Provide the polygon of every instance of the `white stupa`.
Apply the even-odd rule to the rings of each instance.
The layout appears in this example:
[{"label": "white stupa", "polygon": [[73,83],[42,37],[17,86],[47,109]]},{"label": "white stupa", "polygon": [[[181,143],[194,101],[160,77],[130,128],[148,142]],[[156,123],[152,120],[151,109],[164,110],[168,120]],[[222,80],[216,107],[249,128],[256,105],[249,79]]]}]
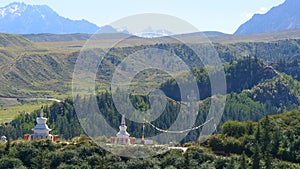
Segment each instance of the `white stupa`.
[{"label": "white stupa", "polygon": [[50,133],[49,135],[49,133],[51,130],[46,123],[47,122],[47,118],[44,118],[43,115],[44,115],[43,111],[43,107],[42,106],[40,113],[40,117],[37,117],[36,120],[37,124],[36,125],[32,130],[34,131],[34,135],[33,133],[32,138],[33,140],[40,139],[51,139],[52,141],[53,137]]},{"label": "white stupa", "polygon": [[7,137],[6,136],[2,136],[1,138],[1,142],[7,142]]},{"label": "white stupa", "polygon": [[122,145],[129,144],[133,144],[135,140],[135,138],[129,136],[131,135],[126,131],[127,129],[127,127],[125,121],[125,117],[126,116],[122,115],[121,124],[119,127],[120,131],[115,135],[118,137],[113,137],[111,138],[111,142],[115,144],[124,144]]},{"label": "white stupa", "polygon": [[119,126],[120,131],[118,132],[116,136],[118,137],[116,138],[120,138],[129,139],[130,134],[126,131],[127,129],[127,127],[125,121],[125,117],[126,116],[122,115],[121,124],[121,126]]}]

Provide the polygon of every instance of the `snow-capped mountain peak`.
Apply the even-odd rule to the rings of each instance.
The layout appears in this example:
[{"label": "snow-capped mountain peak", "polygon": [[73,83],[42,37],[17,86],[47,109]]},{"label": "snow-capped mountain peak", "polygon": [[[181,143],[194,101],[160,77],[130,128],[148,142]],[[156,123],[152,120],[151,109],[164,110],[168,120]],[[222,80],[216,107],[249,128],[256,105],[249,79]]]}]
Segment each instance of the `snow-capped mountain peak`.
[{"label": "snow-capped mountain peak", "polygon": [[33,5],[22,3],[18,3],[14,2],[4,7],[0,7],[0,32],[8,33],[21,34],[27,34],[50,33],[62,34],[75,33],[92,33],[96,32],[99,28],[98,26],[89,22],[85,20],[72,20],[61,16],[49,7],[46,5]]},{"label": "snow-capped mountain peak", "polygon": [[26,10],[27,6],[25,3],[12,3],[4,7],[0,8],[0,16],[3,17],[8,16],[6,15],[17,16],[21,16],[22,13]]}]

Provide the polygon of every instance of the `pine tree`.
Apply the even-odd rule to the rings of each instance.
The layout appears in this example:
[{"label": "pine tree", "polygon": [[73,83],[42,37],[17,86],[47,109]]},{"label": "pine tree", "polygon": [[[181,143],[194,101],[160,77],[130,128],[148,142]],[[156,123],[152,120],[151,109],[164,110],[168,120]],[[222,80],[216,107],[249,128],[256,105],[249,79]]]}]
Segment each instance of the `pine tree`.
[{"label": "pine tree", "polygon": [[11,143],[10,138],[7,138],[7,140],[5,150],[5,154],[8,155],[10,151]]},{"label": "pine tree", "polygon": [[263,123],[263,130],[264,128],[262,139],[262,145],[261,150],[263,154],[263,157],[265,161],[265,165],[266,169],[270,169],[271,167],[271,145],[270,140],[271,142],[270,135],[270,121],[268,116],[267,115]]},{"label": "pine tree", "polygon": [[252,135],[254,133],[253,130],[253,126],[252,122],[248,121],[247,124],[246,128],[247,126],[247,133],[248,135]]},{"label": "pine tree", "polygon": [[269,148],[270,144],[270,130],[269,132],[270,128],[270,123],[268,115],[267,115],[263,123],[263,131],[262,138],[261,142],[262,140],[262,145],[261,150],[265,157],[267,154],[267,149]]},{"label": "pine tree", "polygon": [[264,155],[265,163],[265,168],[267,169],[271,169],[272,167],[272,159],[271,161],[272,158],[270,152],[269,154],[269,150],[266,151],[268,152]]},{"label": "pine tree", "polygon": [[271,152],[273,156],[277,156],[279,150],[281,137],[280,135],[280,131],[279,131],[278,127],[276,127],[274,133],[273,139],[271,140],[273,140],[272,144],[272,148]]},{"label": "pine tree", "polygon": [[260,144],[259,146],[260,138],[260,125],[258,122],[257,132],[256,130],[255,137],[255,141],[253,153],[252,158],[252,169],[259,169],[260,167]]},{"label": "pine tree", "polygon": [[252,169],[260,169],[260,153],[259,155],[260,149],[257,141],[254,148],[254,151],[252,157],[252,164],[253,162],[252,167]]},{"label": "pine tree", "polygon": [[228,163],[227,162],[226,169],[231,169],[236,168],[235,165],[235,161],[232,157]]},{"label": "pine tree", "polygon": [[255,140],[258,144],[260,141],[260,125],[258,122],[257,130],[255,134]]},{"label": "pine tree", "polygon": [[239,163],[240,161],[239,169],[247,169],[248,164],[247,166],[247,161],[246,157],[247,159],[245,152],[243,151],[242,155],[240,156]]}]

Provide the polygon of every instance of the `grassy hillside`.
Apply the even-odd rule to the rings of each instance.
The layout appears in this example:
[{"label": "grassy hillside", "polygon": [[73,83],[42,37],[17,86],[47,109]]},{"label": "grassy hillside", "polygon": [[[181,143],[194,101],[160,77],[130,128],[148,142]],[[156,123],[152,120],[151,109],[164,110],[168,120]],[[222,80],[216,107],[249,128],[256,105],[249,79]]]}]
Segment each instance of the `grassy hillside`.
[{"label": "grassy hillside", "polygon": [[[7,96],[31,96],[38,95],[39,91],[43,95],[50,95],[52,92],[63,93],[70,91],[70,84],[75,62],[84,41],[79,40],[88,36],[83,34],[65,35],[50,35],[46,34],[36,35],[28,35],[24,36],[39,38],[47,40],[48,37],[54,41],[66,41],[62,42],[33,43],[17,35],[0,34],[2,38],[0,41],[2,45],[0,48],[0,81],[1,79],[0,95]],[[300,54],[300,41],[296,39],[282,40],[267,42],[243,42],[235,43],[234,40],[229,43],[220,43],[214,42],[215,48],[219,54],[220,58],[225,62],[230,62],[237,59],[251,56],[255,56],[267,62],[276,62],[281,59],[288,61],[296,60]],[[165,39],[166,44],[156,44],[160,39],[151,39],[144,41],[133,38],[129,44],[138,46],[140,42],[145,42],[145,46],[159,48],[168,51],[173,52],[178,55],[188,64],[192,66],[198,62],[195,55],[184,45],[174,44],[170,43]],[[128,55],[138,50],[143,48],[142,46],[116,48],[115,50],[111,50],[110,54],[115,58],[105,57],[105,70],[100,70],[98,75],[99,79],[109,80],[116,65]],[[110,39],[96,41],[95,43],[103,44]],[[297,74],[298,67],[291,73]],[[154,43],[154,45],[147,45],[147,41]],[[77,41],[69,41],[69,40],[80,39]],[[287,73],[291,70],[282,70]],[[152,78],[147,79],[151,82]],[[274,67],[279,70],[280,68]]]},{"label": "grassy hillside", "polygon": [[[71,84],[73,69],[82,46],[88,35],[84,34],[62,35],[40,34],[42,35],[23,35],[24,37],[18,35],[0,34],[0,97],[10,98],[11,97],[19,98],[26,97],[32,98],[43,97],[55,97],[64,98],[71,94]],[[213,40],[213,44],[225,66],[227,79],[228,92],[235,92],[239,93],[246,89],[250,89],[262,82],[271,78],[264,78],[264,73],[269,71],[265,69],[269,64],[272,68],[270,77],[273,71],[283,72],[289,75],[294,79],[299,80],[300,67],[298,61],[300,53],[300,39],[284,39],[282,38],[298,34],[298,30],[287,32],[281,32],[273,34],[253,35],[256,40],[252,42],[251,37],[247,37],[242,42],[234,39],[242,38],[239,36],[235,37],[227,35],[220,37],[211,37],[214,38],[230,38],[226,41],[218,40]],[[126,56],[146,47],[152,47],[162,49],[177,55],[190,66],[194,67],[198,70],[202,77],[206,77],[207,71],[202,68],[200,60],[196,56],[186,45],[178,44],[167,38],[141,40],[141,38],[133,38],[125,43],[120,43],[120,47],[112,49],[104,59],[103,64],[100,68],[97,74],[97,83],[96,90],[102,93],[105,89],[109,89],[109,83],[116,67]],[[137,75],[131,85],[132,88],[138,87],[135,91],[140,94],[143,92],[146,93],[154,88],[159,88],[162,83],[165,85],[172,79],[169,75],[157,71],[149,74],[142,72]],[[107,35],[100,40],[95,41],[95,45],[105,47],[106,42],[111,42],[114,37]],[[207,91],[202,99],[209,97],[209,81],[199,83],[201,89],[207,89]],[[23,38],[26,37],[45,42],[35,43]],[[257,58],[258,62],[248,63],[247,58]],[[196,49],[202,47],[201,41],[197,41]],[[255,100],[256,95],[248,95],[251,99]],[[274,84],[268,83],[264,83],[267,85],[277,85],[274,81]],[[263,40],[257,37],[264,37],[269,40]],[[143,82],[144,86],[139,86],[139,82]],[[120,38],[120,35],[115,35],[115,38]],[[191,41],[195,37],[188,37]],[[279,38],[272,39],[271,36]]]},{"label": "grassy hillside", "polygon": [[[48,95],[52,92],[61,93],[66,93],[70,87],[73,65],[76,59],[76,53],[56,53],[46,52],[44,53],[24,53],[14,60],[2,66],[2,68],[0,71],[1,75],[1,84],[0,95],[5,96],[25,97],[29,96],[33,97],[33,96],[37,97],[43,95]],[[39,90],[41,93],[39,96]]]},{"label": "grassy hillside", "polygon": [[32,42],[27,39],[26,39],[19,35],[5,34],[1,33],[0,36],[0,47],[16,48],[20,47],[27,48],[25,47],[30,47],[34,44]]},{"label": "grassy hillside", "polygon": [[0,67],[3,65],[8,63],[12,61],[17,58],[21,51],[34,50],[34,43],[22,37],[23,36],[8,34],[4,34],[0,33]]},{"label": "grassy hillside", "polygon": [[[234,35],[226,34],[219,32],[210,31],[204,32],[198,32],[186,34],[178,35],[174,35],[175,38],[181,38],[185,39],[194,43],[199,43],[204,36],[208,37],[212,42],[217,43],[227,43],[250,42],[266,42],[283,40],[288,39],[300,39],[300,29],[296,29],[294,30],[280,31],[276,32],[264,33],[248,35]],[[75,41],[88,40],[91,35],[89,34],[64,34],[60,35],[52,34],[28,34],[24,35],[20,35],[34,42],[54,42]],[[128,35],[120,33],[110,34],[109,32],[104,34],[99,34],[99,39],[121,39],[128,36]],[[139,39],[143,39],[143,43],[153,41],[153,39],[146,39],[140,38],[133,36],[133,38]],[[162,37],[164,38],[159,38],[160,40],[165,39],[170,42],[173,41],[168,37]]]},{"label": "grassy hillside", "polygon": [[6,122],[10,122],[11,121],[18,116],[20,112],[32,112],[40,108],[41,104],[45,104],[45,102],[38,102],[23,104],[19,104],[21,103],[17,102],[13,104],[15,105],[9,105],[1,106],[0,113],[1,116],[0,121],[1,124]]},{"label": "grassy hillside", "polygon": [[[54,42],[81,41],[85,41],[89,39],[92,35],[90,34],[86,34],[79,33],[75,34],[26,34],[21,36],[23,37],[30,40],[34,42]],[[120,39],[127,38],[129,35],[121,33],[104,33],[102,34],[94,35],[94,39],[102,40],[109,39]],[[136,36],[132,36],[132,38],[134,37]],[[96,35],[97,37],[97,38],[95,37]]]},{"label": "grassy hillside", "polygon": [[[292,30],[280,31],[276,32],[262,33],[247,35],[238,35],[214,36],[210,37],[208,36],[211,42],[212,41],[214,43],[232,43],[251,42],[267,42],[283,40],[290,39],[299,39],[300,37],[300,29],[296,29]],[[198,36],[191,37],[187,37],[188,39],[189,40],[194,43],[206,41],[202,39],[203,35],[204,34],[198,34]]]}]

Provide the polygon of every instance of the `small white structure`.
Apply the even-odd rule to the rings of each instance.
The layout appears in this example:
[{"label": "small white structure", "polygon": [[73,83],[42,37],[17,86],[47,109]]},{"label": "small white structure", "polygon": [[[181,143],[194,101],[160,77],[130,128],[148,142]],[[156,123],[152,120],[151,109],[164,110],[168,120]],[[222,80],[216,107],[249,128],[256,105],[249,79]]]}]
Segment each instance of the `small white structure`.
[{"label": "small white structure", "polygon": [[6,136],[2,136],[1,138],[1,142],[7,142],[7,137]]},{"label": "small white structure", "polygon": [[37,124],[36,125],[32,130],[34,131],[34,134],[30,135],[29,134],[25,135],[24,134],[24,139],[29,141],[32,140],[49,139],[53,141],[57,141],[58,137],[58,136],[53,137],[50,133],[49,135],[49,133],[51,130],[46,123],[47,122],[47,118],[44,118],[43,115],[44,115],[43,111],[43,107],[42,106],[40,113],[40,117],[37,117],[36,120]]},{"label": "small white structure", "polygon": [[136,139],[132,137],[128,137],[131,135],[126,131],[127,129],[127,127],[125,121],[125,117],[126,116],[122,115],[121,124],[121,126],[119,126],[120,131],[115,135],[118,137],[112,137],[111,139],[111,143],[118,144],[123,144],[121,145],[129,144],[133,144],[135,140]]},{"label": "small white structure", "polygon": [[153,140],[144,140],[143,144],[146,145],[153,145],[154,144]]}]

